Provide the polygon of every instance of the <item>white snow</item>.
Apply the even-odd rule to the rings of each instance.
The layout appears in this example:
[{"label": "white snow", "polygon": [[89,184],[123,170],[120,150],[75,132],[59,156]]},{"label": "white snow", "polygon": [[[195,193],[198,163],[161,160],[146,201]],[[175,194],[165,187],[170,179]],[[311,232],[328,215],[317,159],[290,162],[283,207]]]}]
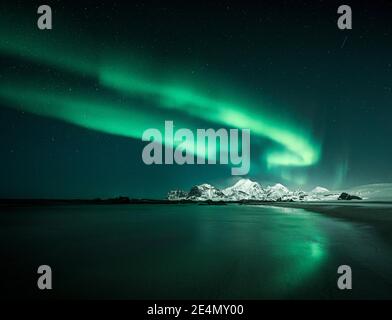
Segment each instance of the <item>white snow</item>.
[{"label": "white snow", "polygon": [[222,190],[225,195],[233,200],[252,199],[256,199],[263,200],[265,197],[265,192],[261,186],[256,182],[252,181],[249,179],[241,179],[232,186]]},{"label": "white snow", "polygon": [[222,200],[227,201],[252,200],[267,201],[336,201],[342,192],[346,192],[352,195],[356,195],[366,200],[379,200],[392,201],[392,183],[366,185],[340,191],[331,191],[324,187],[318,186],[308,193],[301,190],[290,191],[287,187],[279,183],[272,186],[268,186],[264,188],[257,182],[247,179],[239,179],[234,185],[221,190],[211,185],[206,183],[193,187],[191,191],[187,193],[179,190],[170,191],[167,199],[172,200],[185,199],[199,201],[211,200],[216,201]]},{"label": "white snow", "polygon": [[350,194],[356,195],[366,200],[383,201],[392,201],[392,183],[380,183],[378,184],[371,184],[359,186],[352,188],[347,191]]},{"label": "white snow", "polygon": [[311,192],[312,193],[318,194],[320,193],[324,193],[331,192],[328,189],[323,187],[318,186],[314,188]]}]

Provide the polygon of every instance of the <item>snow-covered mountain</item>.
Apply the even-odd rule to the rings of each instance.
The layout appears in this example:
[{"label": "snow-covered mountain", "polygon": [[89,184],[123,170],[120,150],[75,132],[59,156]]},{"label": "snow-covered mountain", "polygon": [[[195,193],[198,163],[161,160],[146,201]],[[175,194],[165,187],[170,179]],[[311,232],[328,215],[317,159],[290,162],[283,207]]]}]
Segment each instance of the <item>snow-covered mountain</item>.
[{"label": "snow-covered mountain", "polygon": [[316,194],[321,194],[331,192],[328,189],[323,187],[318,186],[314,188],[311,192],[311,193]]},{"label": "snow-covered mountain", "polygon": [[173,190],[169,192],[167,198],[169,200],[179,200],[186,199],[186,198],[188,195],[188,193],[182,190]]},{"label": "snow-covered mountain", "polygon": [[371,184],[354,187],[347,190],[348,193],[353,195],[358,196],[366,200],[377,201],[392,201],[392,183],[379,183],[377,184]]},{"label": "snow-covered mountain", "polygon": [[264,200],[266,196],[265,190],[261,187],[259,183],[252,181],[248,179],[241,179],[232,186],[222,190],[223,194],[228,198],[232,200]]},{"label": "snow-covered mountain", "polygon": [[[193,186],[188,193],[180,190],[169,191],[168,200],[181,200],[204,201],[208,200],[217,201],[238,201],[245,200],[268,201],[330,201],[337,200],[343,191],[336,192],[330,191],[323,187],[318,186],[308,193],[301,190],[290,191],[287,187],[279,183],[272,186],[268,186],[264,188],[257,182],[247,179],[239,179],[234,185],[221,190],[209,184],[204,184]],[[347,191],[350,195],[354,195],[363,198],[367,196],[382,195],[389,194],[392,199],[392,184],[383,184],[384,191],[381,193],[376,191],[379,185],[373,185],[354,188]]]},{"label": "snow-covered mountain", "polygon": [[197,185],[191,188],[190,192],[187,195],[186,199],[193,200],[201,201],[204,200],[225,200],[226,198],[223,192],[217,188],[209,184],[204,184],[200,185]]},{"label": "snow-covered mountain", "polygon": [[288,196],[289,196],[290,192],[288,188],[283,185],[278,183],[273,186],[268,186],[266,189],[266,198],[273,201],[282,200]]},{"label": "snow-covered mountain", "polygon": [[326,188],[319,186],[318,186],[308,193],[304,200],[307,201],[329,201],[338,200],[338,199],[341,194],[341,192],[337,192],[331,191]]}]

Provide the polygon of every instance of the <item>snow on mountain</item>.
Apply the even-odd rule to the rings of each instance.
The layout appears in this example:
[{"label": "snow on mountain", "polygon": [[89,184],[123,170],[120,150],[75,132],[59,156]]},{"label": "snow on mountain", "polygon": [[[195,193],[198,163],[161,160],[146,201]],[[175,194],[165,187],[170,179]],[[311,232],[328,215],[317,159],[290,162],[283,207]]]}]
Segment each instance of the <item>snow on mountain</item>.
[{"label": "snow on mountain", "polygon": [[308,201],[329,201],[338,200],[339,196],[340,196],[341,192],[337,192],[331,191],[326,188],[318,186],[317,186],[305,196],[303,200]]},{"label": "snow on mountain", "polygon": [[308,196],[309,195],[305,192],[301,190],[295,190],[297,191],[290,192],[282,196],[281,200],[284,201],[306,201]]},{"label": "snow on mountain", "polygon": [[324,193],[318,192],[320,193],[315,192],[311,192],[305,196],[303,200],[306,201],[334,201],[338,200],[338,199],[341,194],[341,192],[322,192]]},{"label": "snow on mountain", "polygon": [[204,184],[193,186],[189,192],[189,193],[179,190],[173,190],[168,193],[168,200],[181,200],[204,201],[209,200],[218,201],[222,200],[227,201],[254,200],[261,201],[300,201],[306,199],[306,193],[300,190],[292,192],[286,187],[283,185],[278,183],[273,186],[269,186],[265,189],[262,188],[260,184],[249,179],[241,179],[232,186],[221,190],[209,184]]},{"label": "snow on mountain", "polygon": [[378,184],[371,184],[359,186],[349,189],[346,191],[350,194],[358,196],[366,200],[381,201],[392,201],[392,183],[380,183]]},{"label": "snow on mountain", "polygon": [[268,201],[335,201],[339,199],[343,192],[353,196],[357,196],[363,199],[374,200],[387,200],[392,201],[392,183],[365,185],[341,191],[330,191],[323,187],[318,186],[308,193],[301,190],[291,191],[286,187],[280,183],[264,188],[258,183],[249,179],[241,179],[231,186],[221,190],[207,183],[192,187],[188,193],[181,190],[173,190],[168,193],[167,200],[180,200],[203,201],[209,200],[216,201],[238,201],[245,200]]},{"label": "snow on mountain", "polygon": [[311,193],[318,194],[322,193],[326,193],[330,192],[329,190],[323,187],[318,186],[314,188],[311,192]]},{"label": "snow on mountain", "polygon": [[266,189],[266,197],[267,199],[276,201],[280,199],[281,200],[287,196],[288,196],[290,192],[288,188],[283,185],[278,183],[273,186],[268,186]]},{"label": "snow on mountain", "polygon": [[190,192],[188,194],[187,199],[192,200],[222,200],[226,197],[225,196],[223,192],[217,188],[209,184],[203,184],[201,185],[197,185],[191,188]]},{"label": "snow on mountain", "polygon": [[265,192],[259,183],[252,181],[249,179],[241,179],[232,186],[222,190],[222,191],[226,197],[232,200],[251,200],[249,199],[256,200],[265,200]]},{"label": "snow on mountain", "polygon": [[168,193],[167,198],[169,200],[182,200],[187,198],[188,194],[188,193],[182,190],[173,190]]}]

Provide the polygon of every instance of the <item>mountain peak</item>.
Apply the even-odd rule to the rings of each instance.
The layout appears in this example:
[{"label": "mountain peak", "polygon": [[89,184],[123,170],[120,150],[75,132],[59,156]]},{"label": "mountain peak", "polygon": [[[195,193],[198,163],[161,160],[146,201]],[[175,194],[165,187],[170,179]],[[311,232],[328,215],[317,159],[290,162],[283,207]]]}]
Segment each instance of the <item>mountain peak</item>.
[{"label": "mountain peak", "polygon": [[314,188],[311,192],[312,193],[322,193],[331,192],[328,189],[323,187],[318,186]]},{"label": "mountain peak", "polygon": [[279,183],[278,183],[273,186],[269,188],[276,190],[280,190],[284,192],[289,192],[289,189],[283,185]]},{"label": "mountain peak", "polygon": [[208,188],[215,188],[213,186],[207,183],[202,183],[204,184],[198,185],[195,187]]},{"label": "mountain peak", "polygon": [[251,199],[265,199],[265,192],[261,186],[256,182],[249,179],[241,179],[232,186],[222,190],[227,197],[232,198],[236,200]]},{"label": "mountain peak", "polygon": [[222,191],[209,184],[205,183],[204,184],[193,186],[187,195],[186,199],[195,200],[205,200],[220,199],[224,197],[225,196],[222,192]]},{"label": "mountain peak", "polygon": [[245,178],[247,179],[243,178],[245,179],[241,179],[236,182],[232,187],[240,187],[249,186],[257,182],[250,181],[252,180]]}]

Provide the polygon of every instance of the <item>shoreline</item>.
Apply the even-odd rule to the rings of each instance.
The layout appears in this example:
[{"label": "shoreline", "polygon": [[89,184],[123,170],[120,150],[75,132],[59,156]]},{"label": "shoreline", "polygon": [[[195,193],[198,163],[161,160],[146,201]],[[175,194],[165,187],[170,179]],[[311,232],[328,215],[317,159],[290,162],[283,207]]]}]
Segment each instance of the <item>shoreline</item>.
[{"label": "shoreline", "polygon": [[341,203],[334,202],[328,203],[329,202],[309,203],[311,202],[303,203],[294,202],[288,203],[274,203],[273,206],[278,207],[294,208],[303,209],[307,211],[321,214],[335,219],[339,219],[353,223],[360,224],[364,226],[369,226],[374,228],[376,232],[379,232],[382,237],[390,243],[392,243],[392,202],[363,202],[359,201],[353,202],[349,201],[345,201]]},{"label": "shoreline", "polygon": [[303,209],[312,212],[322,214],[331,218],[340,219],[373,227],[379,231],[392,242],[392,201],[342,200],[337,201],[311,202],[292,202],[260,201],[252,200],[230,201],[213,201],[209,200],[205,201],[153,199],[130,199],[126,197],[120,197],[108,199],[0,199],[0,208],[25,207],[44,207],[68,205],[166,205],[198,205],[207,206],[211,205],[215,206],[228,205],[271,206],[278,207]]}]

